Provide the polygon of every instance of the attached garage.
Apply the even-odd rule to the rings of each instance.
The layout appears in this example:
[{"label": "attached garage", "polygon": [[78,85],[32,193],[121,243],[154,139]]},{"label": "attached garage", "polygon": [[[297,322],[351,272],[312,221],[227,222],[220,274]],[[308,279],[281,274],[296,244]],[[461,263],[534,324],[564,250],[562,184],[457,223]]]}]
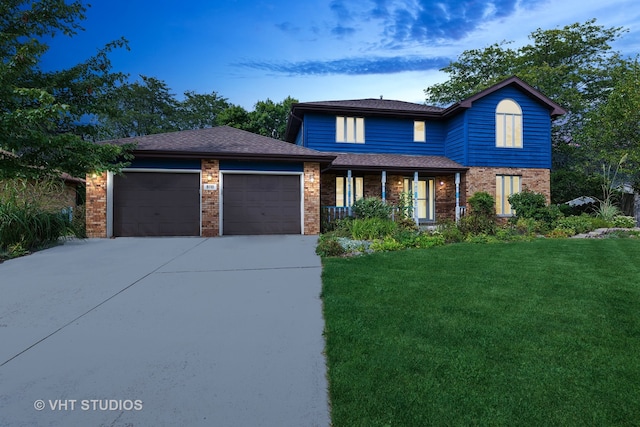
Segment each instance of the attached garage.
[{"label": "attached garage", "polygon": [[223,174],[222,187],[222,234],[227,235],[296,234],[300,234],[302,229],[301,221],[302,215],[301,174],[290,175],[268,174]]},{"label": "attached garage", "polygon": [[200,174],[189,172],[125,172],[125,175],[114,175],[113,190],[113,232],[114,236],[130,237],[135,236],[200,236]]}]

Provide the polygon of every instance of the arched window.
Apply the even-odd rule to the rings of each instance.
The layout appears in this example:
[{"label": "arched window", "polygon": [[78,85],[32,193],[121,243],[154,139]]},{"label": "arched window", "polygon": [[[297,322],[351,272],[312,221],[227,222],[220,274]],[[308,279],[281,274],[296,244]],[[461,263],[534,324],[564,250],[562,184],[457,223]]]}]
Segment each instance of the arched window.
[{"label": "arched window", "polygon": [[518,103],[510,99],[503,99],[498,105],[496,109],[496,146],[510,148],[522,148],[523,144],[522,131],[522,111]]}]

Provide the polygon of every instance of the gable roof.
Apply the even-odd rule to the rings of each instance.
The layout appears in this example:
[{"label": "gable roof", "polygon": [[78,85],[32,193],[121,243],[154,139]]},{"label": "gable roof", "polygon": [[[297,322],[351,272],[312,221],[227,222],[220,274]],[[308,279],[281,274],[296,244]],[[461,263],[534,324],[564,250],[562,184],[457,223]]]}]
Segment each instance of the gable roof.
[{"label": "gable roof", "polygon": [[519,89],[528,96],[545,106],[550,112],[551,117],[554,118],[566,114],[566,110],[558,104],[553,101],[545,95],[516,76],[511,77],[502,81],[459,102],[452,105],[442,112],[447,115],[457,112],[457,110],[471,108],[474,102],[488,95],[506,87],[515,87]]},{"label": "gable roof", "polygon": [[110,144],[121,145],[135,143],[134,155],[141,157],[149,156],[158,157],[220,158],[250,159],[255,160],[264,159],[277,160],[316,161],[327,163],[333,160],[334,156],[314,150],[228,126],[220,126],[211,128],[181,131],[102,141],[98,144]]},{"label": "gable roof", "polygon": [[475,101],[508,86],[517,88],[547,108],[550,112],[551,117],[555,118],[566,113],[566,110],[536,89],[516,76],[513,76],[446,108],[439,107],[401,101],[378,99],[370,99],[297,103],[292,104],[291,110],[284,139],[289,142],[294,142],[302,123],[302,119],[305,114],[316,112],[324,114],[344,114],[393,117],[442,120],[471,107]]}]

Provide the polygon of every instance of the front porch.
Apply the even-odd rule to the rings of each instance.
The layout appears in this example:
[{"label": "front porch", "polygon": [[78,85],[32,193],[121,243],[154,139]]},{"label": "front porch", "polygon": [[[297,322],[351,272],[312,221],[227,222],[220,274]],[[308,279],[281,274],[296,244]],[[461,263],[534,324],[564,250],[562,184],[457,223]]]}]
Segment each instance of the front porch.
[{"label": "front porch", "polygon": [[464,195],[464,174],[460,172],[442,172],[425,170],[409,172],[397,171],[366,171],[349,169],[344,171],[331,171],[323,173],[321,177],[321,216],[323,225],[353,215],[352,208],[353,203],[360,198],[375,197],[379,198],[395,207],[392,216],[400,215],[398,206],[403,196],[410,195],[412,206],[412,217],[418,225],[434,225],[437,221],[448,220],[457,221],[464,212],[466,201]]}]

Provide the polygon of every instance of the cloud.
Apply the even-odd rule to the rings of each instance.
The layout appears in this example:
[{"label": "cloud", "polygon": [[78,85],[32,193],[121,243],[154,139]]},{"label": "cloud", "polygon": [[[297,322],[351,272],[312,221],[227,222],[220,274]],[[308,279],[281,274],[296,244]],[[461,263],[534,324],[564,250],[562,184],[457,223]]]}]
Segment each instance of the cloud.
[{"label": "cloud", "polygon": [[257,61],[238,63],[237,66],[265,71],[299,76],[336,75],[358,75],[391,74],[409,71],[417,71],[438,70],[450,63],[450,59],[441,57],[429,58],[413,56],[398,56],[394,57],[356,58],[347,58],[328,61],[315,61],[317,60],[294,62],[261,62]]},{"label": "cloud", "polygon": [[299,33],[301,29],[301,28],[297,26],[292,23],[287,21],[288,22],[283,22],[279,24],[274,25],[282,31],[288,33]]},{"label": "cloud", "polygon": [[356,31],[356,29],[351,27],[346,27],[339,25],[335,27],[331,30],[332,34],[340,38],[354,34]]},{"label": "cloud", "polygon": [[539,5],[539,1],[535,2],[531,0],[465,0],[456,2],[437,0],[374,0],[374,6],[368,10],[368,19],[381,21],[383,35],[387,38],[389,44],[394,44],[440,42],[444,40],[457,41],[462,39],[469,35],[478,28],[485,25],[489,22],[502,19],[514,14],[519,7],[527,8]]}]

